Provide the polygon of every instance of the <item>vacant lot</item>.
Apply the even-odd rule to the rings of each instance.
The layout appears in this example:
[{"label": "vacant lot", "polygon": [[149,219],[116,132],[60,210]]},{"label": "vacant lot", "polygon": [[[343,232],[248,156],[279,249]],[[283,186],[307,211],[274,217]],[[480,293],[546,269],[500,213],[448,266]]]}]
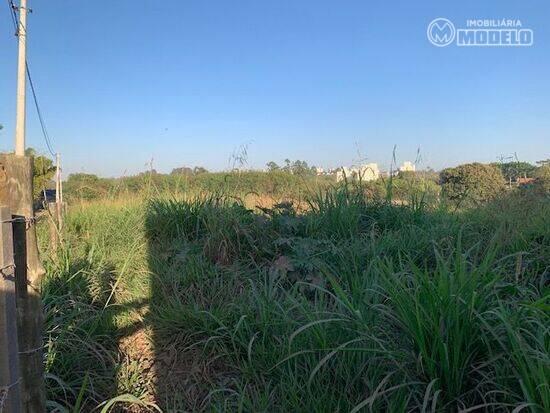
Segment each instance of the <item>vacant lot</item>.
[{"label": "vacant lot", "polygon": [[420,194],[407,202],[373,201],[357,188],[343,187],[322,190],[301,200],[299,213],[290,202],[256,208],[231,196],[204,195],[183,201],[167,197],[94,202],[71,206],[65,225],[65,247],[47,258],[48,274],[45,286],[48,397],[52,408],[88,411],[118,395],[118,408],[142,410],[160,408],[165,411],[322,412],[377,411],[550,411],[549,304],[548,272],[550,267],[550,203],[547,197],[513,191],[490,204],[456,211],[436,201],[427,203]]}]

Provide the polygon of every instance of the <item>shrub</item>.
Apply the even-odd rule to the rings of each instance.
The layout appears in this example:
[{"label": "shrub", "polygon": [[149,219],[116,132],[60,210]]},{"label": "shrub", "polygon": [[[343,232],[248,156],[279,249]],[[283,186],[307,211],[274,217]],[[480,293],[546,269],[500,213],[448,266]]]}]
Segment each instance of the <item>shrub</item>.
[{"label": "shrub", "polygon": [[76,173],[74,174],[70,174],[65,184],[65,190],[69,198],[72,199],[77,198],[85,200],[90,200],[99,198],[107,194],[110,186],[109,181],[93,174],[81,173]]},{"label": "shrub", "polygon": [[535,188],[539,191],[543,193],[550,194],[550,165],[546,164],[537,168],[534,174],[535,180]]},{"label": "shrub", "polygon": [[486,202],[493,199],[503,191],[505,187],[505,181],[501,171],[494,166],[480,163],[470,163],[451,168],[444,169],[440,175],[440,182],[441,183],[443,195],[448,199],[458,204],[477,204]]}]

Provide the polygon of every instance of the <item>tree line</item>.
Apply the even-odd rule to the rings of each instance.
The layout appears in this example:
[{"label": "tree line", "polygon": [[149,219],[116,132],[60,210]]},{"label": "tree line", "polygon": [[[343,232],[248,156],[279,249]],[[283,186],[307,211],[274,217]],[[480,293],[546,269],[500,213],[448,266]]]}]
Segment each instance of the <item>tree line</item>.
[{"label": "tree line", "polygon": [[[187,179],[189,184],[209,190],[218,190],[228,183],[240,180],[248,190],[262,190],[280,193],[293,187],[301,186],[300,177],[315,177],[317,170],[305,161],[285,159],[282,166],[273,161],[266,163],[269,180],[264,172],[254,171],[241,172],[238,178],[231,173],[214,173],[201,166],[190,167],[184,166],[175,168],[168,174],[161,174],[152,168],[132,176],[117,178],[101,178],[94,174],[78,173],[69,175],[65,182],[68,195],[78,193],[80,197],[91,199],[124,187],[127,191],[138,192],[151,185],[164,186],[177,185],[182,177]],[[424,188],[428,188],[431,193],[439,193],[446,198],[458,204],[465,203],[479,203],[493,198],[513,184],[532,187],[539,191],[550,193],[550,158],[533,163],[515,161],[507,162],[496,162],[488,164],[476,163],[464,164],[438,172],[431,170],[400,174],[393,179],[394,190],[405,192],[409,192],[411,185],[417,185],[421,181]],[[26,154],[34,157],[34,195],[38,198],[43,190],[54,188],[55,184],[52,180],[56,171],[53,160],[36,152],[33,148],[28,148]],[[377,182],[368,183],[369,191],[380,196],[386,191],[386,182],[382,179]],[[332,182],[330,177],[323,177],[323,185]]]}]

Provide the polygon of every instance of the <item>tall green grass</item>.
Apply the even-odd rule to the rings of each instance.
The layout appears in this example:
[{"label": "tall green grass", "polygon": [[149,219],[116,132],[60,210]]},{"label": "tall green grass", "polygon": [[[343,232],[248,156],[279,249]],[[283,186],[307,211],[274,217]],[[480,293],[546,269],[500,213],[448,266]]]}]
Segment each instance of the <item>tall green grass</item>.
[{"label": "tall green grass", "polygon": [[[357,412],[362,411],[550,411],[549,305],[548,272],[550,265],[550,204],[546,198],[513,195],[476,210],[453,212],[418,193],[416,197],[398,205],[390,199],[368,197],[362,189],[348,185],[321,191],[308,198],[308,209],[299,212],[289,203],[253,209],[233,197],[215,195],[179,200],[164,197],[137,204],[89,204],[68,213],[64,248],[50,260],[44,294],[47,316],[48,394],[52,407],[88,411],[106,400],[119,400],[118,407],[138,403],[171,411]],[[120,344],[137,333],[149,339],[146,361]]]}]

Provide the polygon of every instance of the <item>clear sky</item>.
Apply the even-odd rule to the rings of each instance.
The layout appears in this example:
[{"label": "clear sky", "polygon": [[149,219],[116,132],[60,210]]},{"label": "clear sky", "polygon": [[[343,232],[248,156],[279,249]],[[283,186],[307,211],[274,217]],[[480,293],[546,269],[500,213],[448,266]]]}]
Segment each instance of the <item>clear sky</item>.
[{"label": "clear sky", "polygon": [[[248,160],[250,167],[262,168],[269,160],[300,159],[325,167],[352,164],[360,157],[387,167],[396,144],[398,161],[414,160],[420,147],[424,166],[437,168],[472,161],[490,162],[516,151],[519,159],[533,162],[550,156],[550,4],[545,0],[392,1],[258,0],[207,1],[203,0],[119,0],[115,1],[29,0],[34,12],[29,17],[28,58],[46,122],[56,150],[63,154],[66,172],[89,172],[109,176],[141,171],[153,156],[155,169],[165,172],[182,165],[226,169],[231,153],[242,144],[249,143]],[[469,19],[520,19],[523,26],[534,30],[534,46],[513,48],[435,47],[427,41],[426,28],[435,17],[446,17],[460,27]],[[16,40],[6,4],[0,4],[0,124],[0,150],[12,150],[15,109]],[[36,117],[29,100],[28,144],[46,152]]]}]

